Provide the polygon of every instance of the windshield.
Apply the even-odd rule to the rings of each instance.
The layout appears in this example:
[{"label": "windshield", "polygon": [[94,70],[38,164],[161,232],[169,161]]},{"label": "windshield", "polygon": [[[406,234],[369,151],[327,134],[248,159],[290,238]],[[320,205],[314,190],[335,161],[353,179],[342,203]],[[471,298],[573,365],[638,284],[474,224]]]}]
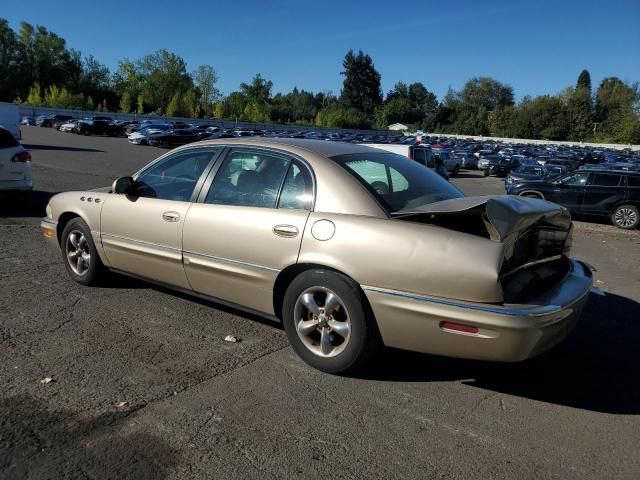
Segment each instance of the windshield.
[{"label": "windshield", "polygon": [[428,168],[403,156],[391,153],[380,152],[340,155],[331,158],[344,168],[369,190],[384,207],[389,214],[402,210],[440,201],[464,196],[458,189]]}]

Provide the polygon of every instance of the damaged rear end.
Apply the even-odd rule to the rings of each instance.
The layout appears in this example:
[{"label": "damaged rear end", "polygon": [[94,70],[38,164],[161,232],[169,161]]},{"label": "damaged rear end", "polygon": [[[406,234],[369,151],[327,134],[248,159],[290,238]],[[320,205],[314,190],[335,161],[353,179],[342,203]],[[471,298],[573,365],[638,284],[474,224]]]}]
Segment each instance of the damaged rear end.
[{"label": "damaged rear end", "polygon": [[[377,317],[384,343],[389,346],[434,354],[473,359],[497,361],[519,361],[535,356],[557,345],[572,329],[578,320],[592,286],[592,274],[587,266],[568,257],[572,239],[572,226],[569,213],[563,207],[541,200],[507,196],[467,197],[452,199],[398,212],[394,216],[401,221],[415,222],[440,227],[458,244],[456,264],[462,263],[466,269],[471,271],[496,252],[495,275],[486,276],[484,284],[498,294],[490,300],[476,298],[481,289],[470,289],[453,264],[433,270],[437,284],[456,285],[458,289],[445,298],[434,294],[391,291],[387,289],[364,289]],[[479,248],[464,250],[460,232],[465,239],[477,237]],[[499,247],[494,251],[489,245]]]},{"label": "damaged rear end", "polygon": [[503,258],[498,276],[504,303],[521,303],[541,295],[561,282],[570,269],[569,254],[572,242],[572,226],[570,214],[564,207],[542,200],[510,196],[481,196],[451,199],[397,212],[393,218],[441,226],[448,229],[482,237],[503,245]]}]

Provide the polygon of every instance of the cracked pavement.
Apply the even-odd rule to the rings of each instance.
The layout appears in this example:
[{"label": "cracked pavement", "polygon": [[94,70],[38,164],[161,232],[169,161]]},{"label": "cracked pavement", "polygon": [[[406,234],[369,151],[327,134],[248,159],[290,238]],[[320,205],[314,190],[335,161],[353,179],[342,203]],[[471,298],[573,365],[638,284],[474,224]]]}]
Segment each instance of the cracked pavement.
[{"label": "cracked pavement", "polygon": [[[80,136],[26,126],[23,142],[32,149],[36,192],[18,201],[1,200],[0,210],[0,479],[115,478],[155,479],[230,478],[491,478],[634,479],[640,477],[640,389],[634,373],[640,359],[640,232],[622,232],[602,223],[577,222],[573,254],[598,268],[598,285],[607,296],[592,295],[576,332],[556,349],[538,358],[519,364],[490,364],[386,350],[357,378],[330,376],[307,367],[291,350],[279,324],[117,275],[104,287],[85,288],[68,280],[59,254],[48,249],[37,226],[49,196],[54,192],[104,186],[120,175],[130,174],[165,151],[129,145],[124,139]],[[503,193],[500,180],[469,172],[454,181],[467,194]],[[228,334],[242,338],[238,344],[223,341]],[[50,384],[39,383],[44,376],[54,378]]]}]

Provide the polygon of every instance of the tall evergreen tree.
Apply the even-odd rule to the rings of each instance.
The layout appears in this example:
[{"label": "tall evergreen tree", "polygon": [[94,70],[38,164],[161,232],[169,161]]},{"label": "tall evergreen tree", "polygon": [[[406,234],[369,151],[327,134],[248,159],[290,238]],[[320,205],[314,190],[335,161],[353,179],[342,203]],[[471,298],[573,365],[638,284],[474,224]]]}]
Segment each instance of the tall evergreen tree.
[{"label": "tall evergreen tree", "polygon": [[587,69],[583,69],[579,75],[578,79],[577,80],[576,89],[585,88],[589,91],[589,94],[591,94],[592,88],[591,82],[591,78],[589,73]]},{"label": "tall evergreen tree", "polygon": [[357,55],[351,49],[345,56],[343,63],[344,71],[340,73],[345,76],[341,97],[342,102],[348,107],[352,107],[368,116],[372,115],[376,107],[382,103],[381,76],[376,69],[370,56],[359,51]]}]

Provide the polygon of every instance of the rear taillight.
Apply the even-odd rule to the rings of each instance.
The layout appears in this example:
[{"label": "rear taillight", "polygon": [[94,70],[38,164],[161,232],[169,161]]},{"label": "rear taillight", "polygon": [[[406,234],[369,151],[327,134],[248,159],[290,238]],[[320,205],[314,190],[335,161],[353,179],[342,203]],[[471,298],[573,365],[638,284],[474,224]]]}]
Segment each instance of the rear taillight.
[{"label": "rear taillight", "polygon": [[413,149],[411,148],[409,148],[408,158],[409,160],[413,160],[414,159],[413,154]]},{"label": "rear taillight", "polygon": [[21,163],[30,162],[31,160],[31,156],[29,152],[24,151],[16,154],[11,158],[11,161],[15,163]]},{"label": "rear taillight", "polygon": [[450,322],[441,322],[440,327],[442,330],[470,334],[476,334],[480,331],[478,327]]}]

